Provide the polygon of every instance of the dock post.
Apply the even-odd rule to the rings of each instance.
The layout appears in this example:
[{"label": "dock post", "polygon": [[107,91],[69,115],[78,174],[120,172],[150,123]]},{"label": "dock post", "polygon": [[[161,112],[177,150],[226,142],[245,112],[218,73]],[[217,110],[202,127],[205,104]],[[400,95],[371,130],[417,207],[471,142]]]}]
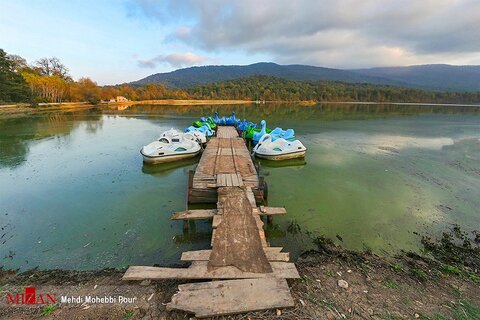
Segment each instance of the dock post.
[{"label": "dock post", "polygon": [[273,216],[269,215],[267,215],[267,222],[269,225],[273,223]]}]

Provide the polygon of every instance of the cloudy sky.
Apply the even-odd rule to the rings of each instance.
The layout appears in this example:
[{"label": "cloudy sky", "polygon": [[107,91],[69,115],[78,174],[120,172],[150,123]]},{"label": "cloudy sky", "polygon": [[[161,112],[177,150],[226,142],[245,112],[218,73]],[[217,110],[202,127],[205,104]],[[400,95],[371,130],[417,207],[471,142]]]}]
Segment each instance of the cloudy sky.
[{"label": "cloudy sky", "polygon": [[89,76],[100,84],[114,84],[136,80],[156,72],[164,72],[187,66],[213,64],[247,64],[262,61],[270,61],[282,64],[306,64],[339,68],[354,68],[439,63],[458,64],[480,64],[480,0],[244,0],[240,1],[200,0],[171,1],[161,0],[0,0],[0,47],[10,53],[17,54],[31,61],[47,56],[56,56],[66,64],[74,78]]}]

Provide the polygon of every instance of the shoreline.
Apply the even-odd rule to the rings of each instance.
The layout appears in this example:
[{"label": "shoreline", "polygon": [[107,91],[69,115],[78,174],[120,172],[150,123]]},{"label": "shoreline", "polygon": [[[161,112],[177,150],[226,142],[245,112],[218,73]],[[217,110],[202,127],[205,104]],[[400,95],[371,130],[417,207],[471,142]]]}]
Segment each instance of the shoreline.
[{"label": "shoreline", "polygon": [[[299,280],[289,280],[296,307],[282,310],[259,311],[225,317],[219,319],[341,319],[345,318],[360,319],[477,319],[480,315],[480,243],[477,238],[462,244],[467,238],[466,234],[455,229],[434,242],[425,236],[422,241],[431,258],[408,252],[391,257],[383,257],[367,252],[354,252],[335,245],[332,241],[322,237],[315,239],[317,249],[303,253],[295,263],[301,276]],[[182,312],[166,310],[165,305],[176,292],[179,284],[191,282],[186,280],[132,281],[121,281],[124,269],[107,269],[94,271],[38,270],[34,269],[20,273],[0,269],[0,285],[2,292],[0,303],[0,318],[27,319],[41,316],[49,307],[53,318],[74,318],[103,319],[107,318],[142,319],[187,319],[191,316]],[[5,304],[5,292],[23,292],[25,286],[34,286],[38,292],[55,292],[58,297],[82,297],[72,303],[59,302],[55,305],[15,306]],[[98,303],[86,302],[84,297],[108,297],[121,298],[131,299],[129,303]]]},{"label": "shoreline", "polygon": [[28,115],[56,111],[69,111],[86,110],[94,108],[107,109],[105,108],[125,107],[135,105],[182,106],[189,106],[191,107],[205,105],[251,105],[274,104],[291,104],[302,105],[306,107],[319,104],[342,105],[372,105],[417,106],[444,107],[465,107],[480,108],[480,104],[448,104],[426,103],[394,102],[358,102],[336,101],[264,101],[234,100],[185,100],[166,99],[162,100],[150,100],[104,103],[96,104],[96,105],[84,102],[48,103],[43,103],[34,107],[28,104],[22,103],[16,104],[0,105],[0,117],[5,118],[16,117]]},{"label": "shoreline", "polygon": [[190,99],[186,100],[170,99],[162,99],[158,100],[143,100],[135,101],[113,102],[102,102],[97,104],[93,104],[86,102],[73,102],[51,103],[39,103],[38,106],[32,106],[27,103],[5,104],[0,104],[0,111],[3,109],[10,109],[27,108],[31,110],[36,110],[53,109],[57,108],[61,109],[66,108],[83,108],[100,107],[149,104],[154,105],[179,105],[183,106],[192,105],[223,105],[246,104],[289,104],[291,103],[304,105],[327,104],[348,104],[371,105],[414,105],[437,106],[479,107],[480,107],[480,102],[475,104],[461,103],[440,103],[418,102],[387,102],[365,101],[316,101],[310,100],[288,101],[281,100],[275,101],[232,100],[200,100]]}]

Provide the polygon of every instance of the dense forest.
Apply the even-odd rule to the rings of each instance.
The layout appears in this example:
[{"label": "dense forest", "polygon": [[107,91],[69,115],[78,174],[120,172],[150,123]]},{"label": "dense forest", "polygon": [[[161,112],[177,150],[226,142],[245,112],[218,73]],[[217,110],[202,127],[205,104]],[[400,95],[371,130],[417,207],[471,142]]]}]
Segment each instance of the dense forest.
[{"label": "dense forest", "polygon": [[470,93],[438,92],[392,86],[364,84],[355,84],[333,81],[322,81],[308,82],[288,80],[269,76],[251,76],[251,77],[208,84],[185,89],[194,99],[245,99],[273,101],[277,100],[286,101],[298,101],[302,100],[319,101],[344,101],[351,102],[355,101],[366,102],[407,102],[452,103],[480,103],[480,92]]},{"label": "dense forest", "polygon": [[150,83],[164,83],[168,88],[183,89],[190,87],[204,85],[211,83],[249,77],[255,75],[263,75],[298,81],[339,81],[347,83],[365,83],[377,85],[386,85],[437,91],[464,92],[473,92],[480,91],[480,66],[470,65],[463,66],[435,64],[393,67],[381,67],[362,69],[352,69],[348,70],[296,64],[292,65],[281,65],[269,62],[261,62],[248,65],[216,65],[198,66],[178,69],[170,72],[156,73],[131,83],[135,85],[144,85]]},{"label": "dense forest", "polygon": [[441,92],[407,88],[386,85],[358,84],[335,81],[299,81],[270,76],[253,75],[248,77],[196,86],[180,90],[169,89],[163,83],[154,83],[143,85],[122,84],[115,86],[99,86],[89,78],[84,78],[74,81],[70,75],[67,67],[61,63],[59,59],[54,57],[40,59],[31,64],[21,57],[16,55],[9,55],[0,48],[0,103],[21,102],[26,102],[34,105],[41,102],[84,102],[97,103],[114,99],[119,95],[133,101],[144,100],[169,99],[224,99],[247,100],[284,101],[298,101],[395,102],[452,103],[480,103],[480,92]]}]

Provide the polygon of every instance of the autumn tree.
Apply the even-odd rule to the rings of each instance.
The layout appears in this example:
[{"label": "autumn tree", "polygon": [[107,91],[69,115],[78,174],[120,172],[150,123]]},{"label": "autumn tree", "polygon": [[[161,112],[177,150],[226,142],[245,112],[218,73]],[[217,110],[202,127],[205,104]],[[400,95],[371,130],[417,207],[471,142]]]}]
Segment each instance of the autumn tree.
[{"label": "autumn tree", "polygon": [[100,89],[95,82],[88,78],[81,78],[76,82],[72,84],[70,92],[70,96],[72,101],[86,101],[90,103],[95,104],[99,103],[101,99],[100,94]]},{"label": "autumn tree", "polygon": [[69,72],[68,68],[62,63],[61,63],[59,59],[55,57],[50,58],[41,58],[35,62],[35,66],[41,76],[57,76],[67,81],[71,81],[72,80],[68,72]]},{"label": "autumn tree", "polygon": [[42,102],[52,102],[59,103],[64,101],[67,96],[69,91],[70,83],[64,79],[58,76],[40,76],[34,73],[26,72],[22,74],[28,84],[33,95],[37,97],[37,101]]}]

